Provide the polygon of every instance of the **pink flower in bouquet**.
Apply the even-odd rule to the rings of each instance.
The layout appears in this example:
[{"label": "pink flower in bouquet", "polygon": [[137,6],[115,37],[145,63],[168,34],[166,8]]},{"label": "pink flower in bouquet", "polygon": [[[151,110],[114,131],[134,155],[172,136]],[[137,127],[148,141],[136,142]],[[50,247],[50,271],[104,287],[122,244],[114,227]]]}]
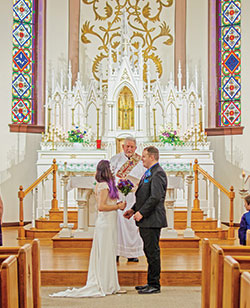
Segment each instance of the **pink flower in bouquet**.
[{"label": "pink flower in bouquet", "polygon": [[120,181],[119,179],[118,185],[118,187],[117,185],[119,192],[120,190],[123,195],[124,193],[124,196],[127,196],[129,192],[130,193],[134,186],[134,185],[130,180],[126,179],[125,180],[121,179]]}]

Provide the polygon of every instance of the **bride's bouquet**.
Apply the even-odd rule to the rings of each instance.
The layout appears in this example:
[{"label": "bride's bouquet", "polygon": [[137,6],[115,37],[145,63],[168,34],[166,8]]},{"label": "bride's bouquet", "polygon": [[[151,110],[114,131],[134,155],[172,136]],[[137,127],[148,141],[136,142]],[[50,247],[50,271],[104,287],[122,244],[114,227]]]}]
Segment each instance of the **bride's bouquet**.
[{"label": "bride's bouquet", "polygon": [[128,179],[124,179],[126,180],[121,179],[121,181],[120,179],[117,186],[119,191],[121,191],[121,193],[125,196],[127,196],[132,190],[134,186],[134,184]]}]

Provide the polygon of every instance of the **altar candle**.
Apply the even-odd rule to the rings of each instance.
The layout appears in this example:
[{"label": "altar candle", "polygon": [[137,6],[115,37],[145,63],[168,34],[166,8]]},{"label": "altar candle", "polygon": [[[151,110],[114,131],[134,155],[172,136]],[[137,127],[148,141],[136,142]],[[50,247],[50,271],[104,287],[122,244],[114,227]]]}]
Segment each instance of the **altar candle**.
[{"label": "altar candle", "polygon": [[242,171],[242,189],[244,189],[245,179],[245,173],[246,172]]}]

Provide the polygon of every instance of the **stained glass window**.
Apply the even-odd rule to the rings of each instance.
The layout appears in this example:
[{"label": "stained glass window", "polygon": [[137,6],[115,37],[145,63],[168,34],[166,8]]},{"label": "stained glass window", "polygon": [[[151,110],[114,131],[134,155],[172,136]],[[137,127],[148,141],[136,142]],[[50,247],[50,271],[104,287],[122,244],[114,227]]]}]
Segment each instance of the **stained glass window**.
[{"label": "stained glass window", "polygon": [[23,124],[34,124],[34,87],[35,81],[34,77],[35,43],[35,1],[29,0],[13,0],[13,41],[12,82],[12,123]]},{"label": "stained glass window", "polygon": [[219,61],[219,103],[218,110],[219,108],[218,126],[224,127],[241,126],[241,23],[241,0],[218,0],[219,20],[219,47],[218,51]]}]

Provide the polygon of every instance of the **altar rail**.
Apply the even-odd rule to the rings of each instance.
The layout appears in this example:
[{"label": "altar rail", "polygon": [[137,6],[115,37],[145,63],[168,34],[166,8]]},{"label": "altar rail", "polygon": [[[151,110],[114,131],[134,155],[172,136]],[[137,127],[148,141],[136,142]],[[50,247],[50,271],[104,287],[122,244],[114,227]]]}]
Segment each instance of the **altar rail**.
[{"label": "altar rail", "polygon": [[49,169],[43,174],[31,185],[24,191],[23,192],[23,187],[24,186],[20,185],[18,194],[19,202],[19,228],[18,235],[19,239],[24,239],[25,237],[24,222],[24,209],[23,205],[24,203],[24,199],[31,191],[32,195],[32,225],[33,229],[35,227],[36,211],[37,202],[36,201],[37,199],[38,185],[42,183],[42,189],[44,189],[44,181],[51,173],[53,176],[52,188],[53,190],[53,197],[51,202],[52,208],[52,210],[58,210],[57,189],[56,182],[56,178],[58,167],[55,159],[53,159],[53,163]]},{"label": "altar rail", "polygon": [[[38,185],[41,184],[42,192],[45,190],[44,182],[51,173],[53,177],[52,186],[52,190],[53,196],[51,202],[51,207],[50,211],[58,212],[57,187],[57,180],[56,178],[59,171],[58,166],[55,159],[53,159],[53,163],[50,168],[46,171],[30,186],[24,191],[21,185],[18,194],[20,208],[19,213],[19,226],[20,226],[18,235],[20,239],[25,238],[24,221],[24,198],[30,193],[32,193],[32,199],[33,203],[32,210],[32,228],[35,229],[35,223],[37,218],[36,211],[37,203]],[[201,211],[200,207],[199,192],[199,174],[208,180],[208,190],[210,190],[212,183],[218,190],[218,202],[217,223],[217,227],[220,231],[221,227],[221,197],[220,193],[221,191],[229,198],[230,206],[230,217],[228,234],[228,238],[234,238],[234,229],[233,225],[234,215],[234,204],[235,194],[233,186],[231,186],[230,191],[226,189],[211,176],[199,166],[197,158],[193,166],[194,174],[194,194],[193,207],[192,211]],[[207,219],[211,218],[209,210],[208,209]],[[208,207],[210,204],[209,199],[208,201]],[[45,209],[43,209],[43,210],[45,214]],[[43,214],[43,219],[45,216]]]},{"label": "altar rail", "polygon": [[[218,202],[217,223],[217,228],[220,229],[221,227],[221,195],[220,193],[222,192],[228,197],[230,205],[229,206],[229,223],[228,238],[234,238],[234,222],[233,224],[234,216],[234,202],[235,196],[234,187],[232,186],[230,187],[230,191],[229,191],[225,188],[204,170],[199,166],[198,161],[196,158],[193,166],[194,174],[194,190],[195,194],[193,204],[193,210],[197,210],[198,211],[200,210],[199,189],[199,173],[203,175],[209,182],[208,183],[208,189],[210,189],[211,182],[214,186],[216,186],[218,190]],[[208,213],[208,218],[210,218],[209,214],[209,210]],[[208,207],[209,205],[209,199],[208,201]]]}]

